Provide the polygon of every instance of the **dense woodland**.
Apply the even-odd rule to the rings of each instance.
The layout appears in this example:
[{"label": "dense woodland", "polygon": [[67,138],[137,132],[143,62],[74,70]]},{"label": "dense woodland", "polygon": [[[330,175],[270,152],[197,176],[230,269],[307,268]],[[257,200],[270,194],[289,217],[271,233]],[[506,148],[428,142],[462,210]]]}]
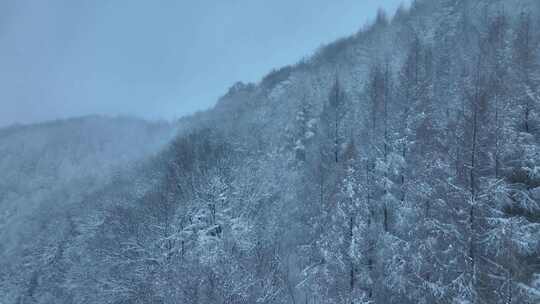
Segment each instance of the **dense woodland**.
[{"label": "dense woodland", "polygon": [[[100,187],[58,207],[50,199],[25,218],[35,223],[19,246],[0,246],[0,303],[194,303],[207,304],[274,303],[293,304],[426,303],[540,304],[540,1],[529,0],[417,0],[408,8],[401,8],[391,17],[380,11],[375,21],[354,35],[325,46],[300,63],[271,72],[257,84],[235,84],[213,109],[180,120],[178,135],[157,154],[117,174]],[[0,212],[0,222],[10,223],[10,214]]]}]

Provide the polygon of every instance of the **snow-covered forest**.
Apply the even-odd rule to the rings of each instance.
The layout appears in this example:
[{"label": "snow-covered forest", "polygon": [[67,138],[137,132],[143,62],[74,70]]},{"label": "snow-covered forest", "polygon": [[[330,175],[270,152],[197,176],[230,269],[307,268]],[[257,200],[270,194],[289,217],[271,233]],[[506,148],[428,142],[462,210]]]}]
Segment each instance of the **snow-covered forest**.
[{"label": "snow-covered forest", "polygon": [[[126,121],[94,122],[71,121],[0,130],[0,304],[68,303],[331,304],[447,303],[452,304],[540,304],[540,0],[418,0],[390,15],[380,11],[375,21],[356,34],[320,48],[314,55],[296,64],[272,71],[257,84],[236,83],[210,110],[184,118],[174,125]],[[73,135],[74,130],[95,135]]]}]

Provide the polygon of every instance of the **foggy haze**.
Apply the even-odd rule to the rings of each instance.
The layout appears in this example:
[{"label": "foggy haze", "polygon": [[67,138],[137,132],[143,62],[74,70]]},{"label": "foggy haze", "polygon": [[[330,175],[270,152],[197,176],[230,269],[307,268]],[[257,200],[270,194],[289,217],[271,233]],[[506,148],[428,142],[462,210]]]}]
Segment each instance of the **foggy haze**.
[{"label": "foggy haze", "polygon": [[268,1],[261,0],[201,1],[78,1],[59,0],[43,1],[22,0],[0,2],[0,106],[0,126],[16,123],[28,123],[89,114],[132,115],[152,119],[171,119],[210,107],[236,81],[255,82],[273,68],[294,63],[313,52],[321,44],[355,32],[374,17],[379,7],[394,12],[401,0],[353,0],[327,1],[322,0]]}]

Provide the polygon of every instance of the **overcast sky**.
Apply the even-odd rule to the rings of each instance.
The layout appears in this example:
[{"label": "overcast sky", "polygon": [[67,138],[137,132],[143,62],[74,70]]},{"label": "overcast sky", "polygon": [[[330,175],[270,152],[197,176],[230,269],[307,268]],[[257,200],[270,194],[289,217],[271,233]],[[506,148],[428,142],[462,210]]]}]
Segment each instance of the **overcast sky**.
[{"label": "overcast sky", "polygon": [[303,57],[310,54],[320,45],[355,32],[375,16],[377,9],[381,7],[393,12],[402,0],[138,0],[0,0],[0,127],[17,122],[26,123],[90,114],[131,115],[153,119],[170,119],[212,106],[221,95],[236,81],[255,82],[271,69],[296,62]]}]

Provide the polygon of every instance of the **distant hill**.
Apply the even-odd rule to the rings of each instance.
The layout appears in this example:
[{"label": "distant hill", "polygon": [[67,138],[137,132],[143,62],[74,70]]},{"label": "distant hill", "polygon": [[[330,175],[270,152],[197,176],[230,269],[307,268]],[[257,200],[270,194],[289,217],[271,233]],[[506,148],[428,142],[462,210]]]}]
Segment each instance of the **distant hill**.
[{"label": "distant hill", "polygon": [[61,210],[69,207],[72,203],[80,201],[84,196],[109,183],[114,174],[127,169],[139,161],[156,153],[169,141],[176,132],[176,126],[166,123],[153,123],[131,118],[110,118],[98,116],[84,117],[30,125],[21,125],[0,129],[0,237],[2,241],[0,245],[0,254],[5,257],[18,252],[16,248],[25,245],[25,242],[32,242],[32,238],[39,229],[39,221],[31,219],[39,214]]}]

